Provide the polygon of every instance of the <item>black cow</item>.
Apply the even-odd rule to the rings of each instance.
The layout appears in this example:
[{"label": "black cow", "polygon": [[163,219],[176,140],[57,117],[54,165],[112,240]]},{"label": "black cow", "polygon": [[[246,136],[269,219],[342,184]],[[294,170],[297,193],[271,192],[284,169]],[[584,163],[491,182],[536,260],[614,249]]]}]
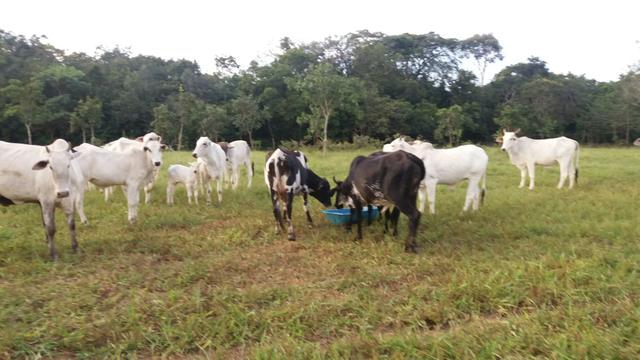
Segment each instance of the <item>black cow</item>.
[{"label": "black cow", "polygon": [[293,197],[298,194],[302,194],[304,202],[304,208],[309,226],[314,225],[308,209],[308,195],[313,196],[326,207],[330,206],[333,192],[327,179],[321,178],[308,168],[306,158],[302,152],[296,151],[291,151],[280,148],[268,155],[265,167],[265,181],[269,189],[273,207],[273,211],[276,222],[276,232],[284,231],[284,223],[280,208],[283,207],[284,215],[288,222],[288,239],[294,241],[296,238],[292,222],[292,207]]},{"label": "black cow", "polygon": [[349,206],[351,210],[351,218],[357,222],[358,239],[362,239],[361,218],[361,211],[364,206],[374,205],[383,207],[383,213],[393,207],[393,209],[388,216],[394,229],[394,235],[397,234],[397,222],[400,212],[406,215],[409,219],[409,232],[405,245],[405,250],[409,252],[417,252],[417,245],[415,240],[417,229],[421,215],[416,206],[416,201],[420,182],[425,178],[425,170],[423,162],[417,157],[404,151],[397,151],[389,153],[373,153],[367,157],[361,156],[355,157],[351,164],[349,174],[344,182],[336,181],[336,207]]}]

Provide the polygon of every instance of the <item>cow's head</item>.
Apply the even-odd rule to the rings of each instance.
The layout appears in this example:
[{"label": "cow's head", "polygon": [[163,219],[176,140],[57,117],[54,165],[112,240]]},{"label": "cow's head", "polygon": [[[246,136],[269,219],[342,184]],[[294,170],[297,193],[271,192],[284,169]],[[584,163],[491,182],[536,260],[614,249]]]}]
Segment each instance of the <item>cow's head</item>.
[{"label": "cow's head", "polygon": [[353,202],[351,198],[351,192],[352,188],[351,184],[345,181],[338,181],[334,176],[333,179],[336,186],[333,190],[336,195],[334,207],[340,209],[346,206],[352,206]]},{"label": "cow's head", "polygon": [[44,159],[37,162],[31,168],[36,171],[40,171],[48,169],[51,171],[55,192],[57,198],[64,198],[69,196],[71,179],[70,178],[71,160],[80,155],[80,152],[72,152],[71,146],[66,140],[58,139],[51,144],[45,147]]},{"label": "cow's head", "polygon": [[195,158],[206,158],[206,155],[210,152],[212,147],[215,144],[207,137],[200,137],[197,141],[194,149],[191,155]]},{"label": "cow's head", "polygon": [[509,131],[503,130],[502,141],[501,139],[502,144],[501,149],[503,151],[507,151],[515,142],[518,138],[516,135],[520,132],[520,129],[516,129],[515,131]]},{"label": "cow's head", "polygon": [[157,140],[151,140],[143,143],[143,149],[146,153],[152,164],[156,167],[160,167],[162,164],[162,151],[166,146],[162,144]]},{"label": "cow's head", "polygon": [[335,190],[331,188],[329,183],[326,178],[321,178],[314,188],[310,190],[309,194],[318,200],[322,204],[326,207],[331,206],[331,199]]}]

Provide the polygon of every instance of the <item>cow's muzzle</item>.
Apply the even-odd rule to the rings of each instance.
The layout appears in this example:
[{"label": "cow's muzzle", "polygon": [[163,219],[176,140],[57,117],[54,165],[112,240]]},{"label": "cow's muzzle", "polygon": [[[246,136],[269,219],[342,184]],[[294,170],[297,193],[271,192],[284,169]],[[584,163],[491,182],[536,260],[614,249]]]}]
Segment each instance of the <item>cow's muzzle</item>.
[{"label": "cow's muzzle", "polygon": [[157,167],[161,166],[161,162],[154,162],[154,165]]},{"label": "cow's muzzle", "polygon": [[58,198],[65,198],[69,196],[69,191],[60,191],[56,193],[57,197]]},{"label": "cow's muzzle", "polygon": [[192,153],[192,156],[195,158],[197,158],[197,154],[196,153]]}]

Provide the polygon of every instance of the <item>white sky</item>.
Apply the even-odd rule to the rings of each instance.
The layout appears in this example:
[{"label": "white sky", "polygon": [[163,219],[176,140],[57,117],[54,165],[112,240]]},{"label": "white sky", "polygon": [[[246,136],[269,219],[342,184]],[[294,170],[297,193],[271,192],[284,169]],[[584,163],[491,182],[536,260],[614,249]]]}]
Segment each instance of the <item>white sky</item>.
[{"label": "white sky", "polygon": [[532,54],[546,61],[551,71],[558,73],[571,72],[601,81],[615,80],[640,60],[640,27],[638,20],[640,13],[640,0],[580,1],[558,0],[501,1],[495,0],[442,1],[315,0],[265,0],[261,1],[241,0],[207,1],[183,0],[177,1],[119,0],[103,1],[43,0],[8,0],[2,4],[0,12],[0,29],[23,35],[46,35],[52,45],[70,51],[82,51],[92,55],[98,45],[129,47],[133,54],[153,55],[167,58],[196,60],[205,72],[214,71],[214,57],[221,55],[233,55],[244,69],[251,60],[268,61],[270,53],[277,51],[280,39],[288,35],[294,42],[307,42],[364,29],[390,34],[435,32],[444,37],[466,38],[476,34],[493,33],[503,47],[504,61],[489,67],[487,80],[504,66],[525,61]]}]

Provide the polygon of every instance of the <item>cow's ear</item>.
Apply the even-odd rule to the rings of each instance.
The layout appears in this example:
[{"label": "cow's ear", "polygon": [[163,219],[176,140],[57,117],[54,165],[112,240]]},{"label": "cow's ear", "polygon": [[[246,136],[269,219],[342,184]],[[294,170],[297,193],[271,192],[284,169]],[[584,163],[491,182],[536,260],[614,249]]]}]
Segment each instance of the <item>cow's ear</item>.
[{"label": "cow's ear", "polygon": [[73,151],[75,152],[72,152],[71,157],[71,159],[74,159],[80,156],[81,154],[82,156],[82,153],[77,151]]},{"label": "cow's ear", "polygon": [[32,170],[41,170],[46,168],[49,163],[49,161],[47,160],[42,160],[33,165]]},{"label": "cow's ear", "polygon": [[342,182],[337,180],[335,177],[336,176],[333,176],[333,180],[335,184],[339,187],[342,183]]},{"label": "cow's ear", "polygon": [[163,150],[165,150],[169,147],[165,144],[161,144],[161,149]]},{"label": "cow's ear", "polygon": [[513,131],[515,132],[513,133],[517,134],[522,130],[519,128]]},{"label": "cow's ear", "polygon": [[495,141],[497,142],[495,143],[501,143],[503,142],[503,138],[502,136],[498,136]]},{"label": "cow's ear", "polygon": [[146,145],[145,147],[144,145],[143,150],[146,151],[150,152],[151,151]]}]

